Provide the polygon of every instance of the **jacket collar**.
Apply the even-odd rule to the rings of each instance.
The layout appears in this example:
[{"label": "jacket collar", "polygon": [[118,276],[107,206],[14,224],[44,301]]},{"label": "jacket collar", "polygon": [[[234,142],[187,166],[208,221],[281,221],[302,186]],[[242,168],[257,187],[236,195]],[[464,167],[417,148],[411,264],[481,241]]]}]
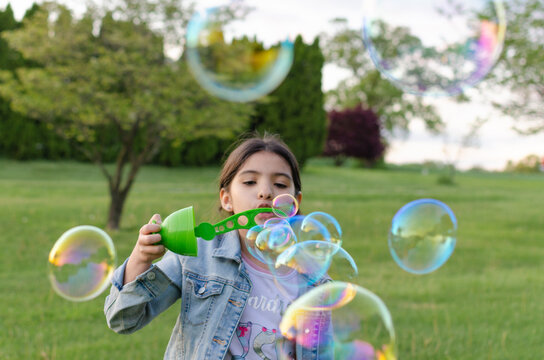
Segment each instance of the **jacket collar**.
[{"label": "jacket collar", "polygon": [[220,257],[233,260],[241,264],[241,248],[239,235],[237,230],[234,230],[218,236],[219,246],[213,251],[212,256],[215,257]]}]

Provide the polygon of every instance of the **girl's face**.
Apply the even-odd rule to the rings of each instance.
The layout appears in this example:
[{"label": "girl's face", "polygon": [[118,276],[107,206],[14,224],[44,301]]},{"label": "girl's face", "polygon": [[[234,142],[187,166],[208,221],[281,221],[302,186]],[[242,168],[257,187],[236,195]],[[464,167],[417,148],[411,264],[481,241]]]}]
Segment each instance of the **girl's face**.
[{"label": "girl's face", "polygon": [[[272,202],[275,197],[281,194],[289,194],[295,196],[300,205],[302,196],[300,193],[295,195],[295,189],[290,166],[286,160],[273,152],[261,151],[250,156],[240,168],[233,179],[228,190],[223,188],[220,192],[220,196],[222,208],[229,212],[237,213],[261,207],[272,207]],[[255,219],[258,224],[262,224],[268,219],[275,216],[273,213],[263,213],[258,215]],[[245,232],[240,234],[245,236]]]}]

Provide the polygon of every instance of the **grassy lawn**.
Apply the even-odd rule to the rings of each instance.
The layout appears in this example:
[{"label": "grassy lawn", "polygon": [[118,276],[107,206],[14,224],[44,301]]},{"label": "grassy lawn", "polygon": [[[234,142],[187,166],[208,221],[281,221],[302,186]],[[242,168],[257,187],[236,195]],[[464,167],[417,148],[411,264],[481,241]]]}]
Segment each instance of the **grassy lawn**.
[{"label": "grassy lawn", "polygon": [[[544,359],[544,175],[458,174],[456,186],[437,185],[436,175],[423,175],[417,172],[336,168],[314,165],[306,168],[303,174],[303,212],[324,211],[335,216],[344,230],[344,247],[357,262],[360,274],[357,282],[382,298],[391,312],[397,334],[400,359]],[[87,164],[40,162],[15,162],[0,160],[0,217],[3,221],[0,243],[3,255],[0,265],[0,282],[2,286],[0,314],[0,359],[161,359],[178,313],[179,303],[142,330],[132,335],[117,335],[107,328],[103,313],[104,294],[89,302],[75,303],[62,299],[51,289],[47,275],[47,257],[52,245],[64,231],[77,225],[88,224],[104,228],[109,198],[105,181],[96,167]],[[120,232],[110,232],[118,252],[118,264],[128,256],[137,238],[138,229],[155,211],[165,216],[182,207],[194,205],[197,221],[216,220],[218,168],[176,169],[144,167],[127,201]],[[448,204],[457,216],[459,227],[457,247],[451,258],[443,267],[428,275],[417,276],[402,271],[391,258],[387,245],[387,235],[392,217],[402,205],[419,198],[435,198]]]}]

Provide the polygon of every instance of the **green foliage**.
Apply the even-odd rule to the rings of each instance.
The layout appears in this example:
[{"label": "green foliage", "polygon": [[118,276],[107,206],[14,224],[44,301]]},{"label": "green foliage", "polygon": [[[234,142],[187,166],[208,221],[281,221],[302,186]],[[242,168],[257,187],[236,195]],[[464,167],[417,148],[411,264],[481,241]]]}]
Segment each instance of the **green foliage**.
[{"label": "green foliage", "polygon": [[326,113],[324,109],[324,101],[321,86],[321,78],[324,59],[319,46],[319,40],[315,39],[312,44],[305,44],[299,35],[294,42],[294,60],[291,70],[283,83],[264,100],[256,105],[255,113],[252,118],[251,130],[266,131],[279,134],[294,153],[301,166],[311,157],[322,153],[326,135]]},{"label": "green foliage", "polygon": [[540,172],[541,165],[541,161],[544,161],[544,159],[541,159],[538,155],[532,154],[525,157],[517,162],[510,160],[507,163],[505,170],[507,172],[530,173],[536,173]]},{"label": "green foliage", "polygon": [[507,21],[507,27],[504,48],[499,61],[491,77],[491,82],[507,90],[509,94],[493,104],[505,115],[517,121],[518,130],[522,133],[532,134],[544,131],[544,73],[544,2],[540,0],[513,0],[505,2]]},{"label": "green foliage", "polygon": [[[324,42],[323,51],[328,62],[350,71],[352,75],[348,79],[341,81],[337,87],[327,93],[327,102],[329,106],[338,109],[351,108],[359,104],[366,108],[371,109],[379,115],[385,130],[391,133],[395,130],[407,131],[411,119],[422,119],[429,130],[436,131],[441,130],[443,124],[434,107],[424,104],[423,98],[404,93],[393,85],[376,70],[364,47],[361,31],[348,28],[346,19],[335,19],[335,23],[338,27],[335,33],[330,36],[323,35]],[[390,40],[395,37],[399,37],[399,42],[408,43],[416,40],[402,29],[392,29],[384,27],[382,42],[394,43]]]},{"label": "green foliage", "polygon": [[[230,103],[211,97],[194,81],[183,61],[174,62],[165,57],[164,46],[182,41],[171,24],[183,24],[185,9],[176,1],[119,0],[107,5],[112,7],[108,10],[90,6],[81,18],[74,18],[69,10],[63,5],[47,2],[30,17],[25,19],[21,28],[4,33],[9,45],[36,65],[31,67],[19,67],[12,71],[0,71],[0,95],[10,101],[12,109],[30,118],[42,121],[81,152],[88,159],[98,165],[108,180],[112,197],[109,228],[117,228],[125,199],[142,164],[151,160],[165,138],[183,143],[211,137],[230,138],[246,127],[252,109],[251,105]],[[112,160],[117,163],[113,172],[103,164]]]}]

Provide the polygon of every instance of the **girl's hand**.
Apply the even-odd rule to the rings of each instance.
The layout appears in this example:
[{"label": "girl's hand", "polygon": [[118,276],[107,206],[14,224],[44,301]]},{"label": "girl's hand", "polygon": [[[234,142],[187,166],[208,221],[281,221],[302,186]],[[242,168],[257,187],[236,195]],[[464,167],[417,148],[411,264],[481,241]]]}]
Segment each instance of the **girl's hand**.
[{"label": "girl's hand", "polygon": [[139,232],[139,236],[136,244],[131,254],[126,266],[124,280],[125,284],[132,281],[140,274],[149,269],[153,261],[163,256],[166,251],[165,246],[155,244],[161,240],[161,235],[156,233],[160,231],[162,221],[159,214],[154,214],[148,223],[142,226]]}]

